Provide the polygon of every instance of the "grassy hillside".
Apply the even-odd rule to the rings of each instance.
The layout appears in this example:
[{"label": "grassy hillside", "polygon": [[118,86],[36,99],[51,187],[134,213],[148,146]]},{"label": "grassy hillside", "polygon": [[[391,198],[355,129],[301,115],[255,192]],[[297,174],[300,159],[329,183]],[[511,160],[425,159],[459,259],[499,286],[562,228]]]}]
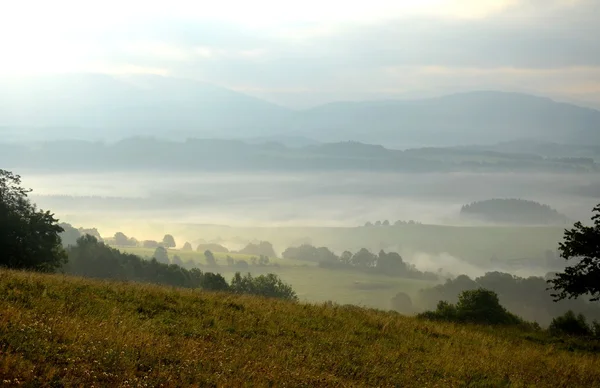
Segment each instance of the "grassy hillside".
[{"label": "grassy hillside", "polygon": [[35,385],[166,386],[196,385],[207,386],[283,385],[288,386],[483,386],[589,387],[600,385],[600,356],[588,353],[572,352],[511,336],[508,331],[426,322],[386,312],[350,307],[298,304],[252,297],[210,293],[146,285],[102,282],[54,275],[46,275],[0,270],[0,375],[4,386],[21,383]]}]

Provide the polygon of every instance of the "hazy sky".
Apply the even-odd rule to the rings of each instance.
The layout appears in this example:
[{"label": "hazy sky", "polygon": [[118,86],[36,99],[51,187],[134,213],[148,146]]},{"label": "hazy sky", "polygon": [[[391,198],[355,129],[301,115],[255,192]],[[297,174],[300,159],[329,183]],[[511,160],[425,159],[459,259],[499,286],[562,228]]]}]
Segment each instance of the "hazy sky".
[{"label": "hazy sky", "polygon": [[290,2],[271,0],[238,1],[134,0],[81,1],[77,0],[5,1],[0,12],[0,75],[66,72],[152,73],[197,79],[221,85],[291,106],[306,106],[332,100],[416,96],[477,89],[517,90],[600,103],[600,0],[371,0],[367,1],[309,0]]}]

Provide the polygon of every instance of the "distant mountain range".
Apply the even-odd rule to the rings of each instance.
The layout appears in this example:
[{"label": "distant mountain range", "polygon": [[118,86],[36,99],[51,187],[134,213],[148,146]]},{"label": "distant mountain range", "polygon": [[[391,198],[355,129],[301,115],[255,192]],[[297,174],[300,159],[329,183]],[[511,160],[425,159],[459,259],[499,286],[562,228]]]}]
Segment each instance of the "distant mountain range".
[{"label": "distant mountain range", "polygon": [[460,171],[483,172],[532,171],[600,173],[600,167],[593,157],[548,157],[532,154],[457,148],[424,148],[397,150],[356,142],[327,143],[301,146],[286,146],[277,142],[250,143],[239,140],[207,139],[190,139],[180,142],[151,138],[130,138],[110,143],[74,140],[59,140],[23,144],[0,143],[0,167],[18,171],[26,170],[81,171],[214,171],[351,171],[398,172],[451,172]]},{"label": "distant mountain range", "polygon": [[333,103],[306,110],[292,110],[231,90],[195,81],[156,76],[115,76],[92,74],[81,74],[0,79],[0,136],[10,140],[32,140],[66,138],[92,140],[116,140],[133,136],[152,136],[183,140],[190,137],[207,137],[229,139],[278,139],[288,145],[302,146],[315,142],[334,142],[351,140],[400,148],[410,146],[443,146],[497,143],[525,139],[566,144],[600,144],[600,111],[525,94],[485,91],[457,94],[421,100],[402,100]]}]

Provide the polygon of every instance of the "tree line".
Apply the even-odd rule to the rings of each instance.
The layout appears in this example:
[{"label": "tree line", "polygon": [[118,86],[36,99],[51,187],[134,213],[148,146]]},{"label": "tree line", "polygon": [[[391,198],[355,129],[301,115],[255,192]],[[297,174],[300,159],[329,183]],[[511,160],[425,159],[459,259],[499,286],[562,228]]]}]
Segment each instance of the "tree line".
[{"label": "tree line", "polygon": [[374,273],[409,278],[433,280],[437,280],[439,276],[430,272],[422,272],[416,269],[413,265],[406,263],[398,253],[394,252],[386,252],[382,250],[377,254],[372,253],[368,249],[363,248],[354,253],[345,250],[341,255],[337,255],[326,247],[315,247],[309,244],[304,244],[297,247],[289,247],[282,254],[282,258],[317,262],[321,268],[340,269],[354,269]]},{"label": "tree line", "polygon": [[297,296],[291,287],[272,274],[253,277],[248,273],[245,277],[238,273],[230,284],[221,275],[194,269],[185,269],[181,265],[161,263],[155,259],[145,260],[135,255],[120,252],[89,234],[78,237],[74,244],[64,247],[60,234],[66,232],[51,212],[38,209],[28,198],[29,190],[22,187],[20,176],[0,168],[0,267],[45,272],[61,272],[74,275],[104,279],[146,282],[176,286],[239,293],[248,293],[297,301]]}]

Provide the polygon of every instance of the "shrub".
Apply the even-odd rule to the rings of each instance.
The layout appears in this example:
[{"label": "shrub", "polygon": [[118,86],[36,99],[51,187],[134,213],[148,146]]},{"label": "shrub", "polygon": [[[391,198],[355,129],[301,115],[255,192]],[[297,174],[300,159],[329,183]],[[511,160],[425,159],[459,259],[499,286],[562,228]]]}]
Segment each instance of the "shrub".
[{"label": "shrub", "polygon": [[[564,314],[553,319],[548,329],[552,335],[587,336],[591,335],[593,333],[593,329],[587,324],[585,316],[582,314],[575,315],[573,311],[569,310]],[[594,322],[595,326],[598,324]]]},{"label": "shrub", "polygon": [[293,290],[291,286],[285,283],[275,274],[262,275],[254,277],[249,273],[243,276],[237,271],[231,282],[230,291],[241,294],[250,294],[296,301],[298,299],[296,294]]},{"label": "shrub", "polygon": [[420,314],[419,316],[428,319],[470,323],[498,325],[517,325],[526,323],[521,318],[507,311],[499,302],[498,296],[495,292],[481,288],[480,289],[463,291],[459,296],[458,302],[454,305],[445,301],[439,302],[435,311],[431,311]]}]

